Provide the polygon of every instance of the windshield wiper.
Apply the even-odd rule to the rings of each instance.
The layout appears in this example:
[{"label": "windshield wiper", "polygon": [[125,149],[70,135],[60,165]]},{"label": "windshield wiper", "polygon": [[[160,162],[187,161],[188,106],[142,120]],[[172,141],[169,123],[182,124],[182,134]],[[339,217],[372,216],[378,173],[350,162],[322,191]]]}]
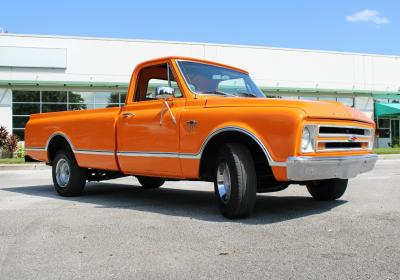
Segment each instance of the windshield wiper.
[{"label": "windshield wiper", "polygon": [[243,95],[250,97],[258,97],[256,95],[246,92],[238,92],[238,94]]},{"label": "windshield wiper", "polygon": [[200,92],[200,94],[211,94],[222,95],[227,96],[238,97],[238,96],[233,94],[220,91],[207,91],[203,92]]},{"label": "windshield wiper", "polygon": [[256,95],[246,92],[237,92],[238,95],[231,93],[224,92],[220,91],[207,91],[199,93],[202,94],[214,94],[228,96],[235,97],[239,97],[239,95],[243,95],[249,97],[257,97]]}]

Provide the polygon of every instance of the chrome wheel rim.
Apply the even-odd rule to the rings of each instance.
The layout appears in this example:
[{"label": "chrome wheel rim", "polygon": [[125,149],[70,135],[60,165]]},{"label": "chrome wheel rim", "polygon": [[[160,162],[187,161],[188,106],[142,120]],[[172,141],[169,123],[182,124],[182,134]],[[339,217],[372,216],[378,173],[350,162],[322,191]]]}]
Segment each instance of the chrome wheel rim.
[{"label": "chrome wheel rim", "polygon": [[218,165],[217,174],[217,181],[218,193],[220,198],[225,204],[229,202],[230,197],[231,193],[231,181],[229,169],[228,165],[226,162],[222,162]]},{"label": "chrome wheel rim", "polygon": [[63,188],[67,186],[70,178],[70,167],[68,163],[65,159],[61,159],[57,162],[56,169],[56,180],[58,184],[61,188]]}]

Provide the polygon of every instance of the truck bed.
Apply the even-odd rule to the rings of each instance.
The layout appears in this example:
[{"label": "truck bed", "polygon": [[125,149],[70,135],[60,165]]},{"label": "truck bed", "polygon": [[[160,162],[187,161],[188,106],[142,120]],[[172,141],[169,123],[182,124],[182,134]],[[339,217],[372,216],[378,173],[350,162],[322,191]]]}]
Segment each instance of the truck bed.
[{"label": "truck bed", "polygon": [[[118,170],[117,160],[115,155],[116,147],[116,123],[120,110],[119,106],[111,108],[107,108],[88,110],[56,112],[31,115],[26,127],[26,136],[25,145],[27,149],[31,149],[30,155],[36,159],[47,162],[49,162],[48,153],[48,147],[50,140],[58,135],[62,135],[69,141],[74,152],[79,166],[84,167],[96,168],[106,170]],[[99,161],[99,155],[103,158]]]}]

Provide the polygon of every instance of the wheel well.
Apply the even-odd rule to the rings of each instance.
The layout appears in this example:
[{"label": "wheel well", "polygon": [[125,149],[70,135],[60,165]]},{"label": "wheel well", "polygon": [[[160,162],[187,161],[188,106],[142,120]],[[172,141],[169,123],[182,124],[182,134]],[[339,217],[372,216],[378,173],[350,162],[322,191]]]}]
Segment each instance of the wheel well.
[{"label": "wheel well", "polygon": [[207,144],[202,154],[199,172],[201,179],[208,181],[213,181],[214,177],[213,171],[215,168],[216,159],[218,155],[218,152],[222,145],[228,143],[239,143],[244,145],[248,148],[252,155],[255,165],[256,172],[258,180],[258,186],[265,186],[265,182],[276,182],[266,156],[263,150],[257,142],[251,137],[243,133],[236,131],[226,131],[214,136]]},{"label": "wheel well", "polygon": [[48,159],[51,164],[57,152],[58,151],[62,149],[67,150],[72,150],[72,149],[69,143],[64,137],[60,135],[55,135],[50,141],[47,148],[48,158]]}]

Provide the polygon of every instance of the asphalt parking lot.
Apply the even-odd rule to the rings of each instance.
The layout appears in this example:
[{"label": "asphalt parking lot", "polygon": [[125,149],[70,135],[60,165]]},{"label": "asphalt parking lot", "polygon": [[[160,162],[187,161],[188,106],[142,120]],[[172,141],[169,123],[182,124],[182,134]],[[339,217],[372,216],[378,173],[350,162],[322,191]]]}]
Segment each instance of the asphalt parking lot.
[{"label": "asphalt parking lot", "polygon": [[211,184],[196,182],[170,182],[157,190],[143,190],[132,177],[100,183],[89,183],[82,197],[64,198],[58,196],[53,189],[49,170],[0,170],[0,279],[137,279],[160,278],[164,279],[213,278],[250,279],[400,279],[400,159],[378,160],[376,169],[352,180],[346,193],[341,200],[333,202],[317,202],[312,200],[304,187],[293,186],[279,193],[258,194],[256,212],[249,219],[234,221],[227,220],[220,215],[215,203]]}]

